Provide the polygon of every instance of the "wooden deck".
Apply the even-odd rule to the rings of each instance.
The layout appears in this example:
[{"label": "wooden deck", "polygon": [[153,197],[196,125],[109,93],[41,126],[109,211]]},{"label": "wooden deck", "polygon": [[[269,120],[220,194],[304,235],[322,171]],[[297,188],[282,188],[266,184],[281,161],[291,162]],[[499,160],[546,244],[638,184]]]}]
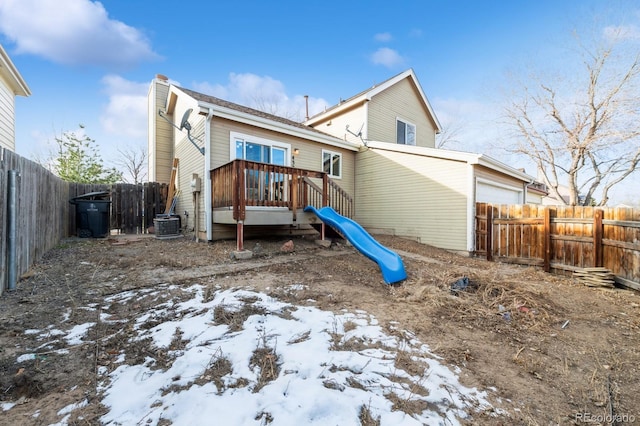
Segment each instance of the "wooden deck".
[{"label": "wooden deck", "polygon": [[326,173],[310,170],[242,160],[235,160],[211,171],[212,193],[213,223],[226,224],[235,224],[237,228],[238,251],[243,249],[243,227],[255,225],[304,225],[318,223],[316,216],[303,211],[304,207],[311,205],[317,208],[330,206],[343,216],[353,217],[353,198],[328,177]]}]

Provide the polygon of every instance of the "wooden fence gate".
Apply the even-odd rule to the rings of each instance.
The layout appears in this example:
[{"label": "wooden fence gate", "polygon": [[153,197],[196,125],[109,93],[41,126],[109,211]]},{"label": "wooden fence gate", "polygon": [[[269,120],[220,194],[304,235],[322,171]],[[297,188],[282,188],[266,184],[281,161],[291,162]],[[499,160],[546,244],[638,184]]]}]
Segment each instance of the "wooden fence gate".
[{"label": "wooden fence gate", "polygon": [[[110,229],[125,234],[139,234],[146,233],[148,228],[153,225],[153,220],[157,214],[164,213],[168,190],[168,185],[154,182],[140,184],[121,184],[107,185],[85,184],[70,184],[69,193],[70,199],[94,192],[107,192],[111,195],[107,199],[111,201],[110,208]],[[76,210],[72,208],[69,213],[69,235],[76,235]]]},{"label": "wooden fence gate", "polygon": [[624,208],[601,208],[574,206],[510,205],[493,205],[485,203],[477,203],[475,223],[475,254],[485,256],[487,260],[538,266],[543,267],[547,272],[570,273],[582,268],[601,267],[609,269],[615,276],[617,283],[640,290],[640,209]]}]

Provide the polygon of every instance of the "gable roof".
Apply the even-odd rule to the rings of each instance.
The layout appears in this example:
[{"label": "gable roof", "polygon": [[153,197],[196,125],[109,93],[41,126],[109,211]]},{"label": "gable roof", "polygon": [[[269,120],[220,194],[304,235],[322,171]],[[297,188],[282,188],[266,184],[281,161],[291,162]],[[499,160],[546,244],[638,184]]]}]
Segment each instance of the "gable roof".
[{"label": "gable roof", "polygon": [[30,90],[26,83],[2,46],[0,44],[0,74],[8,83],[10,88],[15,95],[30,96],[31,94]]},{"label": "gable roof", "polygon": [[359,149],[360,145],[349,142],[315,129],[302,123],[271,114],[255,109],[221,99],[216,97],[180,87],[172,85],[172,88],[180,91],[197,101],[200,113],[206,114],[210,108],[216,116],[248,124],[265,129],[279,132],[311,140],[333,146],[345,148],[355,151]]},{"label": "gable roof", "polygon": [[411,68],[401,73],[396,75],[383,82],[363,91],[340,103],[329,108],[322,112],[311,117],[305,121],[306,125],[312,126],[321,121],[325,120],[353,107],[370,100],[376,95],[386,90],[404,79],[409,79],[417,89],[421,101],[428,112],[436,127],[436,132],[440,133],[442,129],[440,124],[434,112],[432,107],[420,85],[414,72]]}]

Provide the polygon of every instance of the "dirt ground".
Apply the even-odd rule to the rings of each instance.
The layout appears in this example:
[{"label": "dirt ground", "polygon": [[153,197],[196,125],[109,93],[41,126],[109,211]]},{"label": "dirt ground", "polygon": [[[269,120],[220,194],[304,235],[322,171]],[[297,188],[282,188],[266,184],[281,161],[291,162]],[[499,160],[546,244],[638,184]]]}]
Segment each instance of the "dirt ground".
[{"label": "dirt ground", "polygon": [[[377,265],[340,239],[325,249],[308,238],[295,238],[292,253],[280,250],[287,239],[247,241],[245,247],[256,252],[251,260],[235,260],[230,257],[236,242],[197,243],[186,238],[161,240],[150,236],[115,236],[104,240],[68,239],[51,251],[20,281],[16,290],[0,296],[0,402],[16,404],[0,414],[0,425],[45,425],[60,422],[60,408],[87,398],[88,404],[75,412],[68,424],[97,425],[106,408],[101,405],[96,376],[97,367],[106,365],[125,343],[105,338],[106,333],[100,329],[99,313],[83,307],[98,306],[106,297],[136,288],[150,288],[163,283],[183,285],[215,282],[216,288],[250,287],[285,301],[313,305],[328,311],[365,310],[383,323],[411,331],[449,365],[459,367],[462,384],[490,390],[488,397],[501,414],[479,413],[467,424],[488,425],[640,424],[640,295],[633,290],[590,288],[568,277],[552,276],[534,268],[487,262],[481,259],[469,258],[393,236],[376,236],[380,242],[401,254],[409,277],[405,282],[389,286],[383,282]],[[95,340],[72,347],[67,353],[41,349],[42,343],[32,331],[57,327],[64,319],[68,325],[96,321]],[[454,293],[451,285],[466,275],[470,285]],[[124,318],[145,308],[133,303],[119,314]],[[294,284],[305,284],[305,289],[293,295],[283,289]],[[20,355],[36,352],[35,359],[18,362]],[[127,353],[135,353],[136,347],[126,347]],[[144,358],[143,348],[137,356]]]}]

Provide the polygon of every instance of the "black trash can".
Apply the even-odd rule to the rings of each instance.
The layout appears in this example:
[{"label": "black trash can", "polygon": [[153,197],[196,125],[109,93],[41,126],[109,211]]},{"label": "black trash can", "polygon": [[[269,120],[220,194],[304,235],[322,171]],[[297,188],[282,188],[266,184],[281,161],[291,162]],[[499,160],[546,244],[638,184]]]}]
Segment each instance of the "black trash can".
[{"label": "black trash can", "polygon": [[77,235],[82,238],[102,238],[109,235],[110,227],[110,192],[93,192],[72,198],[69,202],[76,206],[76,217]]}]

